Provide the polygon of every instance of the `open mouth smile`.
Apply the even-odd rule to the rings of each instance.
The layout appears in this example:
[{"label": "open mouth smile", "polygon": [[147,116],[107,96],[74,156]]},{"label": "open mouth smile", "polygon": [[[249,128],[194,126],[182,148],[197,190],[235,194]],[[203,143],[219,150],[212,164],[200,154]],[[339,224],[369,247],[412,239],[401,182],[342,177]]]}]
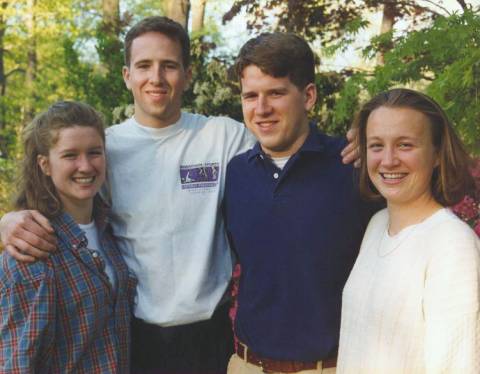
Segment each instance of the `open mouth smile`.
[{"label": "open mouth smile", "polygon": [[147,91],[146,93],[151,96],[155,98],[158,98],[167,94],[168,91],[166,90],[162,90],[160,91]]},{"label": "open mouth smile", "polygon": [[72,178],[74,182],[75,182],[82,185],[86,185],[91,184],[95,181],[96,177],[94,176],[90,177],[76,177]]},{"label": "open mouth smile", "polygon": [[264,130],[268,130],[275,126],[277,123],[277,121],[259,121],[261,122],[256,122],[256,124],[260,129]]},{"label": "open mouth smile", "polygon": [[409,174],[407,173],[385,173],[380,172],[382,179],[387,180],[392,180],[392,181],[396,180],[400,180],[407,176]]}]

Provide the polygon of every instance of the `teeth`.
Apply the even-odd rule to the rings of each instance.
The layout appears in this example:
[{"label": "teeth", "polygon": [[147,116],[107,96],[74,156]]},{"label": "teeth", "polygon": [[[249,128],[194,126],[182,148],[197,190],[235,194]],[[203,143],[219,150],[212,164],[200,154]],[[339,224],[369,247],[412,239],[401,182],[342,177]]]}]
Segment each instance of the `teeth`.
[{"label": "teeth", "polygon": [[382,173],[382,176],[386,179],[396,179],[404,177],[407,174],[403,173]]},{"label": "teeth", "polygon": [[74,181],[81,184],[89,184],[94,182],[95,177],[90,177],[88,178],[74,178]]},{"label": "teeth", "polygon": [[262,123],[258,123],[257,122],[258,126],[263,127],[268,127],[274,125],[274,122],[260,122]]}]

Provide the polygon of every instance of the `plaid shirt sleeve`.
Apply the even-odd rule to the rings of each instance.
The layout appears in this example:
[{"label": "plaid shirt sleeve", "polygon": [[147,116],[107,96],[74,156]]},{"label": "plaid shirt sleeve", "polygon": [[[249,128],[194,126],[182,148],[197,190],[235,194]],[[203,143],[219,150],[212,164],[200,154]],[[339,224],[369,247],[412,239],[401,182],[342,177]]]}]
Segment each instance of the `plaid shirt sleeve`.
[{"label": "plaid shirt sleeve", "polygon": [[0,258],[2,267],[0,271],[0,373],[19,374],[48,371],[51,360],[51,355],[54,345],[55,330],[56,290],[53,269],[47,262],[38,262],[34,264],[26,264],[17,262],[7,254],[2,254]]}]

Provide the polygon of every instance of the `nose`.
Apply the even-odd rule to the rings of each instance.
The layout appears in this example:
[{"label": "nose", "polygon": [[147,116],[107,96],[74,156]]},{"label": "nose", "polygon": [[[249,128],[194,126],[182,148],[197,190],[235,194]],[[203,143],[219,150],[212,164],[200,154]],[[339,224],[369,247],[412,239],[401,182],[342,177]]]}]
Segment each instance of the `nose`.
[{"label": "nose", "polygon": [[259,96],[257,101],[256,104],[255,111],[257,115],[262,116],[266,116],[270,114],[272,110],[272,108],[268,101],[268,99],[264,96]]},{"label": "nose", "polygon": [[89,155],[82,155],[77,158],[77,168],[79,172],[83,172],[85,173],[89,172],[94,169],[94,168],[91,161],[88,156]]},{"label": "nose", "polygon": [[383,166],[389,168],[396,166],[399,164],[399,160],[396,154],[396,150],[392,147],[385,147],[382,157],[381,164]]},{"label": "nose", "polygon": [[159,66],[155,66],[152,70],[150,80],[153,84],[162,84],[160,83],[164,82],[164,69],[160,64]]}]

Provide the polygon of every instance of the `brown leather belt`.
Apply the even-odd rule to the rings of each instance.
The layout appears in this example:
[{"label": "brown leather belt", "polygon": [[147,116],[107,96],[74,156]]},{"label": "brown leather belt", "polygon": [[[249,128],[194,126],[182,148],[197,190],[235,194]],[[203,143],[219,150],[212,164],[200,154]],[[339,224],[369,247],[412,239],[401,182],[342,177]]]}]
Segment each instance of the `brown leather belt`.
[{"label": "brown leather belt", "polygon": [[[273,372],[290,373],[295,373],[304,370],[315,370],[319,366],[319,362],[286,361],[282,361],[265,358],[261,358],[249,349],[243,343],[238,342],[237,347],[237,355],[244,360],[254,365],[261,367],[265,373]],[[331,368],[336,367],[337,359],[336,357],[321,361],[321,368]]]}]

